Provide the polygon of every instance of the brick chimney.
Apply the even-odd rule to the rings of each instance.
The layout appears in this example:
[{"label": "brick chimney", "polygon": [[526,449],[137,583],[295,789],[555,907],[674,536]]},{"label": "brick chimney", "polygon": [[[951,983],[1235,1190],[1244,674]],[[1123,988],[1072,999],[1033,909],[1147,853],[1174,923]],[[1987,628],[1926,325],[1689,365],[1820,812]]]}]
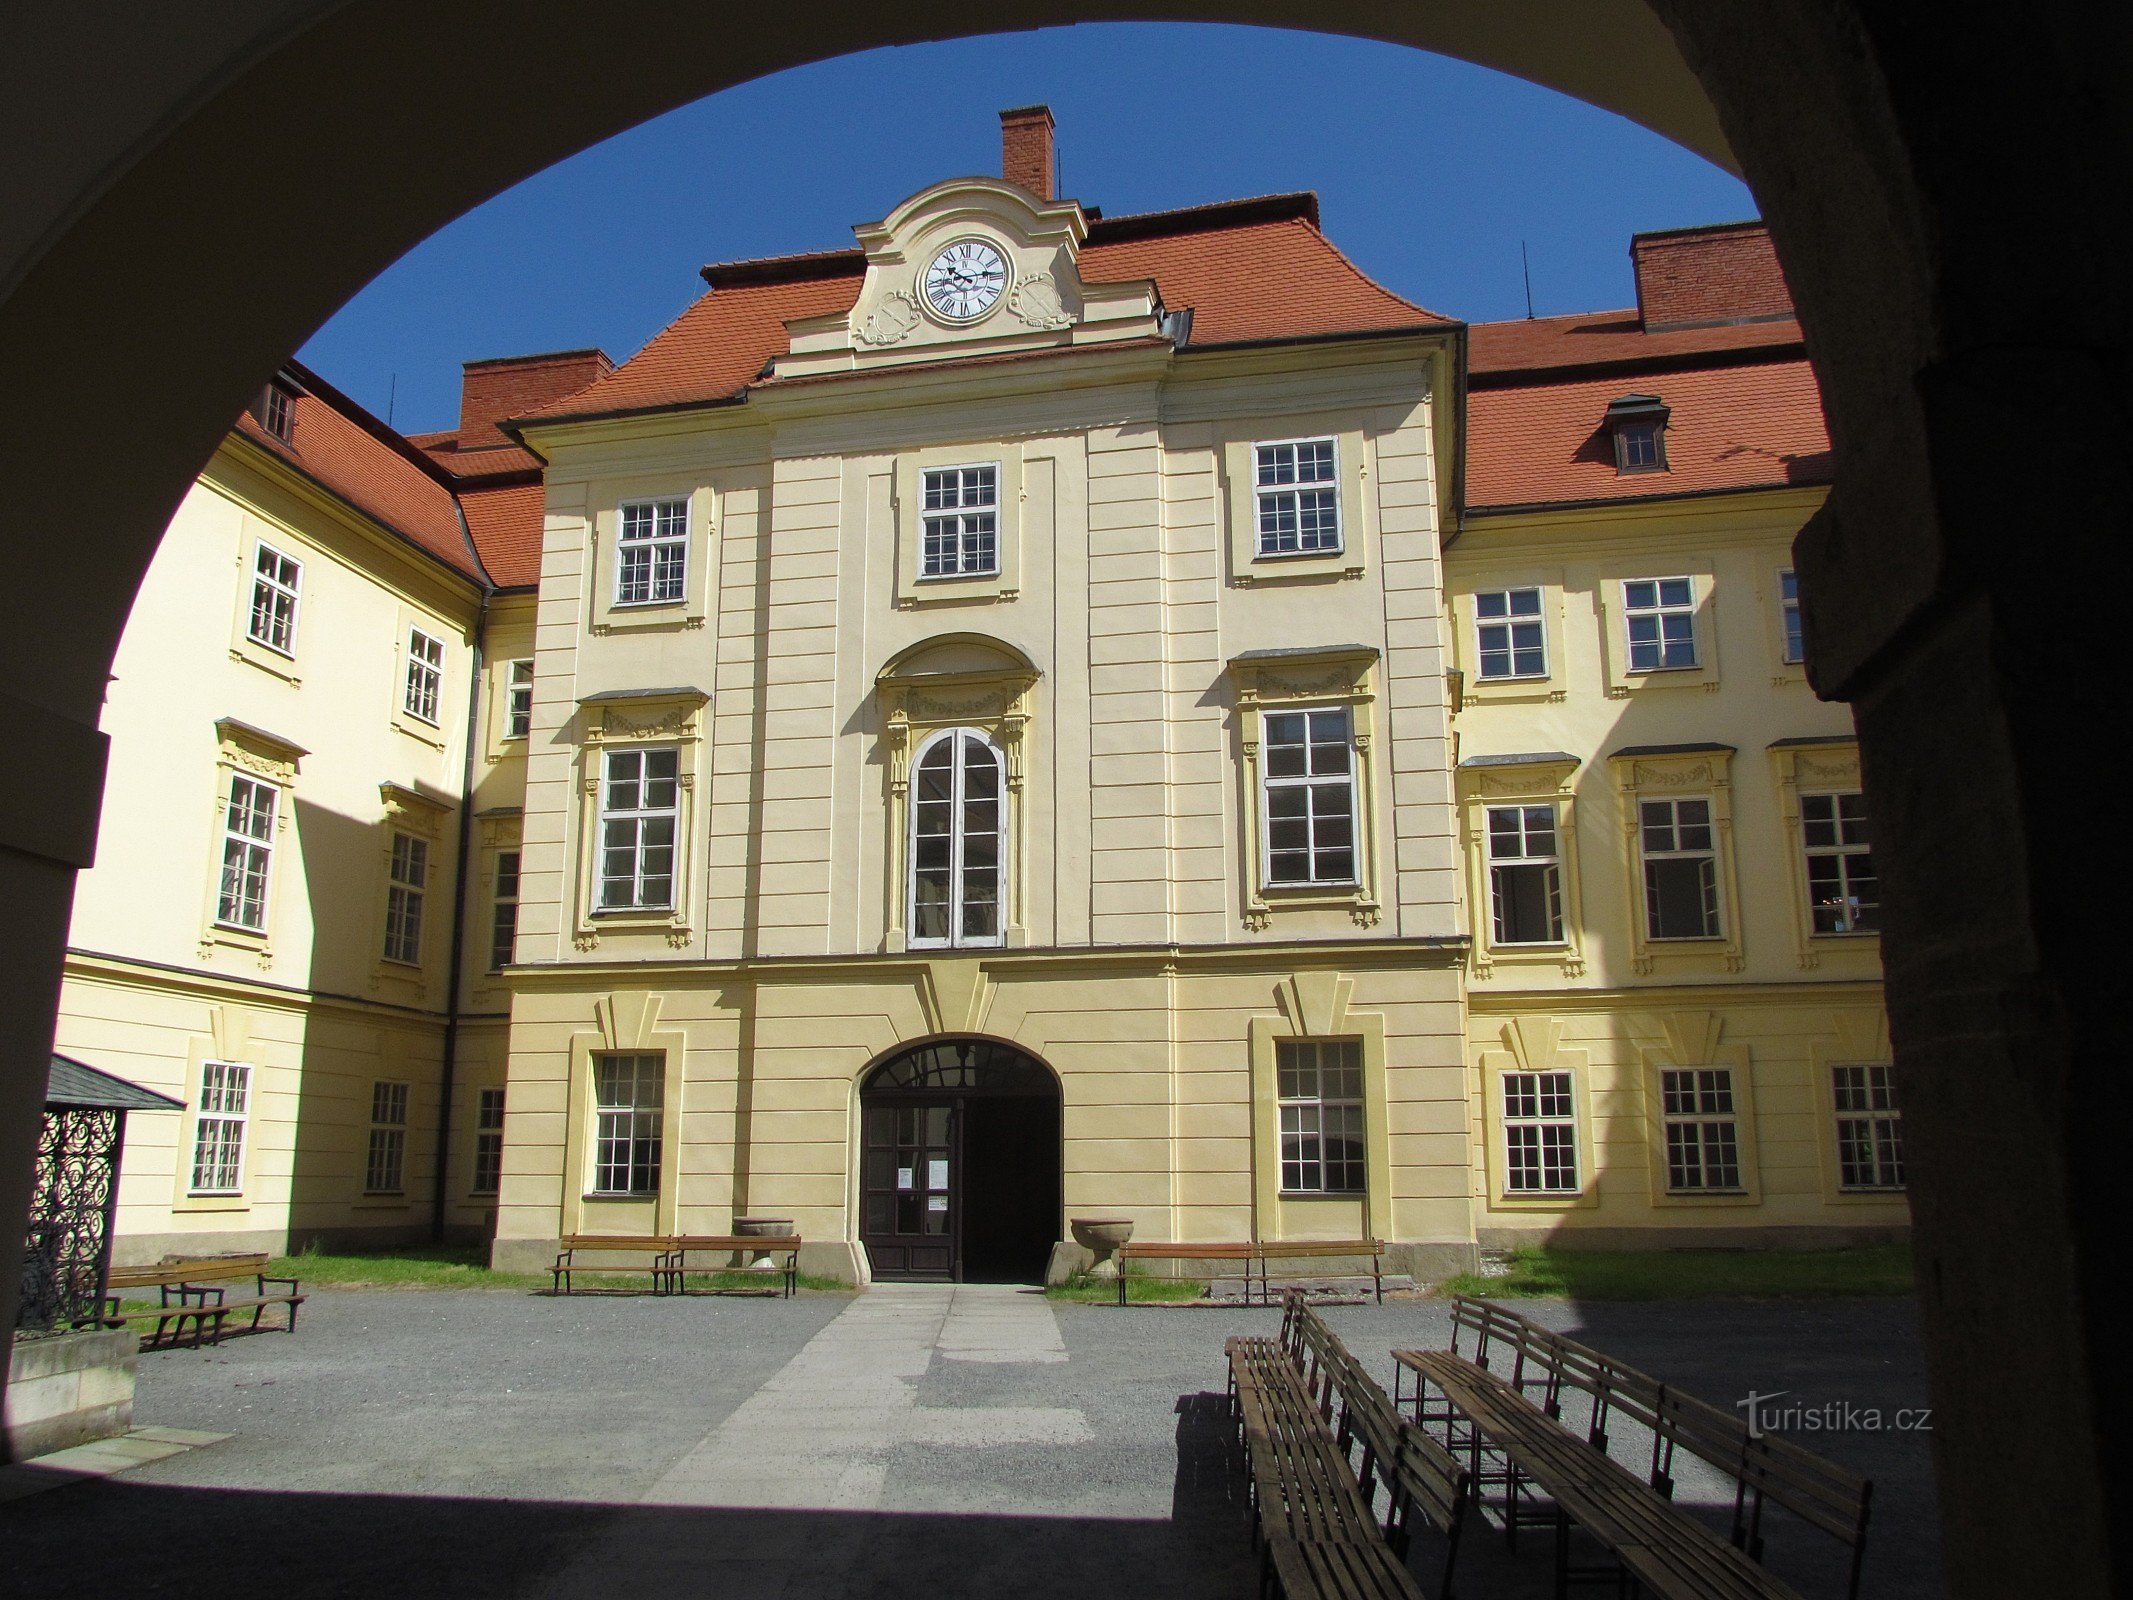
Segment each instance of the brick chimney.
[{"label": "brick chimney", "polygon": [[1045,201],[1055,198],[1054,118],[1048,106],[1037,105],[1000,111],[1003,144],[1002,175],[1007,181],[1020,185]]},{"label": "brick chimney", "polygon": [[1641,321],[1646,332],[1778,320],[1796,315],[1767,226],[1758,221],[1633,235],[1631,247]]},{"label": "brick chimney", "polygon": [[501,446],[511,442],[496,426],[500,421],[522,415],[581,390],[612,369],[612,362],[601,349],[587,349],[467,362],[464,366],[457,448],[471,450]]}]

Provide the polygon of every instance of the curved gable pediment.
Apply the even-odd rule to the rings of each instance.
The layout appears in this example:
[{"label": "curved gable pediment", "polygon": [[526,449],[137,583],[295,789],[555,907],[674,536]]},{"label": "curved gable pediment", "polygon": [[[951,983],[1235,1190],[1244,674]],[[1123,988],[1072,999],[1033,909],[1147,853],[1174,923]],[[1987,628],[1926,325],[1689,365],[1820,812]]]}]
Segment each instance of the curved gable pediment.
[{"label": "curved gable pediment", "polygon": [[[772,383],[968,355],[986,355],[1159,335],[1163,311],[1153,281],[1084,284],[1078,258],[1089,225],[1078,201],[1047,201],[1002,178],[970,177],[939,182],[906,199],[880,221],[854,229],[867,258],[863,284],[850,309],[788,323],[789,349],[772,363]],[[996,251],[1006,266],[1006,280],[997,301],[981,314],[958,322],[929,303],[923,287],[927,269],[944,248],[971,240]]]}]

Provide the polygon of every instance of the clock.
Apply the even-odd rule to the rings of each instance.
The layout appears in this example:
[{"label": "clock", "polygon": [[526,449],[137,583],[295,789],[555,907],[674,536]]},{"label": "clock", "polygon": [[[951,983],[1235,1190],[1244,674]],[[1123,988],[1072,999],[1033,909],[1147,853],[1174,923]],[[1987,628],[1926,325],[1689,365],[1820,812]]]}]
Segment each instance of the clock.
[{"label": "clock", "polygon": [[1000,301],[1008,285],[1009,265],[1000,251],[982,238],[964,238],[951,243],[937,253],[922,274],[921,289],[926,306],[941,320],[954,323],[971,323],[988,314]]}]

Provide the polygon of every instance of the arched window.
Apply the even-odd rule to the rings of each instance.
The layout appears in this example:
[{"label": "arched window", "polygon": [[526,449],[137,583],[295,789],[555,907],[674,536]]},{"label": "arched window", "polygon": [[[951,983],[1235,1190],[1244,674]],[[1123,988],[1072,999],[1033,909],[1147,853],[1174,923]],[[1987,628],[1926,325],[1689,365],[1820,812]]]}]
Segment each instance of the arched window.
[{"label": "arched window", "polygon": [[911,947],[974,946],[1002,944],[1003,873],[1005,826],[1005,768],[1000,751],[983,735],[971,729],[951,729],[937,735],[922,747],[912,770],[910,941]]}]

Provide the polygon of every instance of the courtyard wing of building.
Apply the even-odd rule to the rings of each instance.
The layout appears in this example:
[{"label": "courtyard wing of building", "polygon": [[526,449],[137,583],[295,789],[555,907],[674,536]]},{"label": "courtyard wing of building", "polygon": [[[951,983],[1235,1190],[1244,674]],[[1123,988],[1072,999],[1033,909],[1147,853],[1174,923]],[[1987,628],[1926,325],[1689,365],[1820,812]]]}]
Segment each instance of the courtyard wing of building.
[{"label": "courtyard wing of building", "polygon": [[184,1102],[128,1137],[119,1254],[488,1234],[498,1266],[545,1267],[564,1235],[725,1234],[749,1219],[799,1232],[807,1269],[844,1278],[1034,1276],[1075,1258],[1071,1218],[1129,1219],[1145,1241],[1384,1240],[1398,1269],[1434,1278],[1489,1246],[1573,1233],[1585,1243],[1826,1243],[1902,1229],[1901,1114],[1889,1090],[1870,839],[1849,716],[1808,687],[1789,544],[1826,492],[1828,433],[1767,235],[1753,224],[1638,236],[1636,309],[1470,327],[1392,295],[1340,254],[1307,194],[1116,218],[1050,192],[1049,167],[931,185],[822,254],[706,267],[704,294],[630,361],[581,350],[469,363],[459,427],[405,439],[298,367],[242,419],[173,522],[125,638],[104,719],[114,747],[99,864],[81,879],[58,1047]]}]

